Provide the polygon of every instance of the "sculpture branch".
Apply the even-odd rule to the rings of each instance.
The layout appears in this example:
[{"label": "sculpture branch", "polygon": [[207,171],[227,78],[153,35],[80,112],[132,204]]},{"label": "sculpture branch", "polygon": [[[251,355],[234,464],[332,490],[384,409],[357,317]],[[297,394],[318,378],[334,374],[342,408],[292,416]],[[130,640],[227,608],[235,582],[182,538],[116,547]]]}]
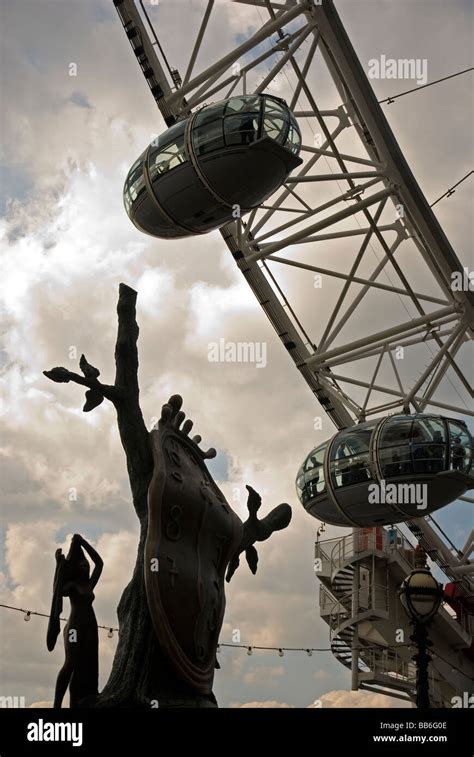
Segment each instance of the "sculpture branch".
[{"label": "sculpture branch", "polygon": [[121,282],[119,289],[119,298],[117,307],[118,323],[118,330],[115,351],[116,372],[115,387],[123,387],[131,395],[135,395],[138,401],[139,390],[138,379],[138,353],[137,344],[139,333],[139,329],[136,319],[136,306],[137,292]]},{"label": "sculpture branch", "polygon": [[88,363],[83,354],[80,360],[80,367],[84,377],[63,367],[56,367],[49,371],[44,371],[44,375],[51,380],[60,383],[72,382],[87,387],[86,399],[83,409],[86,413],[101,404],[104,398],[112,402],[116,408],[118,425],[121,441],[125,452],[134,506],[138,516],[142,522],[146,519],[147,506],[146,495],[153,468],[153,463],[148,434],[139,404],[138,359],[137,343],[139,330],[136,320],[136,302],[137,294],[133,289],[122,283],[119,289],[119,296],[117,308],[118,320],[118,329],[115,350],[116,373],[114,385],[102,384],[98,379],[100,371]]},{"label": "sculpture branch", "polygon": [[[116,386],[102,384],[95,378],[89,378],[75,373],[63,367],[57,367],[47,371],[43,371],[44,375],[51,380],[58,383],[67,383],[71,381],[77,384],[85,386],[94,391],[101,394],[103,398],[105,398],[115,404],[121,399],[122,393]],[[86,410],[86,406],[83,407],[86,412],[92,408]]]},{"label": "sculpture branch", "polygon": [[292,514],[291,508],[287,503],[283,503],[271,510],[269,514],[260,520],[257,514],[261,504],[261,497],[251,486],[247,485],[248,497],[247,505],[249,516],[243,524],[243,533],[241,542],[228,567],[225,581],[229,582],[240,563],[239,556],[242,552],[245,552],[247,562],[252,573],[256,574],[258,561],[258,553],[254,545],[258,541],[265,541],[276,531],[282,530],[288,526],[291,520]]}]

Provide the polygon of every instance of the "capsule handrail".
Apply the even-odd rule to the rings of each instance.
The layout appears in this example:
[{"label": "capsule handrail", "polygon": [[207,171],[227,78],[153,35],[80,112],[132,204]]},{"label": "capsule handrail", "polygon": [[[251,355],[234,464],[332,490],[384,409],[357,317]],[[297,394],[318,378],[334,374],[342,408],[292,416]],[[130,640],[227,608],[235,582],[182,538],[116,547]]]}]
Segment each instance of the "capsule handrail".
[{"label": "capsule handrail", "polygon": [[[362,529],[357,530],[356,535],[356,543],[354,543],[354,533],[347,534],[336,541],[330,553],[331,569],[331,575],[347,560],[366,550],[372,550],[381,551],[389,554],[392,549],[399,549],[414,550],[414,547],[409,540],[397,526],[393,526],[390,530],[395,532],[396,538],[395,543],[390,543],[388,537],[389,531],[382,527],[381,531],[377,531],[377,526],[368,531],[364,529],[365,533],[361,533]],[[378,548],[377,541],[380,534],[382,535],[382,544]]]},{"label": "capsule handrail", "polygon": [[[329,624],[331,631],[335,631],[341,623],[341,616],[343,621],[348,621],[352,622],[356,616],[362,613],[373,611],[381,611],[388,612],[389,603],[388,590],[387,585],[381,584],[374,584],[368,593],[369,607],[360,607],[360,593],[359,597],[358,607],[356,615],[352,615],[352,591],[345,593],[341,598],[334,602],[333,608],[329,614],[330,619]],[[378,606],[379,604],[377,597],[380,597],[380,592],[383,592],[382,598],[385,600],[381,603],[384,606]]]}]

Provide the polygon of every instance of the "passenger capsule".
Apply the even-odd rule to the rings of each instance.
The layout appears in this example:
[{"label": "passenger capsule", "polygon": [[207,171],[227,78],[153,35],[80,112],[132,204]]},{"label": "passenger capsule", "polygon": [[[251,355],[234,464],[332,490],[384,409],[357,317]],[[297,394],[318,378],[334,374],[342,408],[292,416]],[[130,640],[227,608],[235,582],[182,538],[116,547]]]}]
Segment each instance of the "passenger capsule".
[{"label": "passenger capsule", "polygon": [[472,474],[473,439],[465,423],[458,420],[423,414],[393,416],[364,423],[342,430],[329,440],[312,450],[306,458],[298,473],[296,484],[299,499],[309,513],[320,520],[334,525],[364,527],[392,524],[427,515],[452,502],[474,487],[474,478]]},{"label": "passenger capsule", "polygon": [[151,143],[130,169],[124,185],[124,204],[129,217],[138,229],[153,236],[164,238],[176,238],[205,233],[220,227],[260,205],[282,185],[292,170],[302,162],[298,155],[301,144],[301,135],[297,122],[284,100],[268,95],[237,96],[205,107],[175,124]]}]

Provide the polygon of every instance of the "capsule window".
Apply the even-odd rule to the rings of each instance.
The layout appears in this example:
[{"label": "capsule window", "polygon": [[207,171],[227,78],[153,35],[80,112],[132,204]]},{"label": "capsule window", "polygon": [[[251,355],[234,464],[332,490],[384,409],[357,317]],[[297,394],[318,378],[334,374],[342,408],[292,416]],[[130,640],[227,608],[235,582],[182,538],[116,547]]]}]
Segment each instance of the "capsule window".
[{"label": "capsule window", "polygon": [[131,186],[129,192],[132,203],[134,202],[139,195],[145,188],[145,182],[143,174],[143,170],[141,174],[137,179]]},{"label": "capsule window", "polygon": [[154,148],[161,148],[168,144],[175,142],[181,143],[185,131],[188,119],[186,119],[176,123],[160,135],[153,140],[152,144]]},{"label": "capsule window", "polygon": [[127,213],[129,214],[133,203],[145,188],[145,182],[143,172],[143,154],[135,162],[132,166],[129,172],[125,183],[124,192],[124,202]]},{"label": "capsule window", "polygon": [[369,453],[371,436],[374,424],[369,426],[348,430],[338,435],[332,447],[330,467],[331,479],[335,488],[342,487],[364,482],[372,477],[369,465]]},{"label": "capsule window", "polygon": [[224,148],[223,127],[222,119],[220,119],[211,122],[207,122],[205,126],[200,126],[193,131],[193,139],[194,147],[198,155],[200,155]]},{"label": "capsule window", "polygon": [[388,478],[396,476],[413,474],[413,465],[411,449],[413,418],[404,416],[396,416],[391,418],[383,425],[378,446],[378,454],[379,464],[384,478]]},{"label": "capsule window", "polygon": [[151,156],[149,165],[150,169],[150,175],[152,180],[158,175],[164,174],[180,165],[186,161],[184,141],[180,144],[176,143],[169,144],[165,146]]},{"label": "capsule window", "polygon": [[123,199],[124,199],[124,203],[127,214],[130,215],[130,212],[132,203],[130,198],[128,192],[124,192]]},{"label": "capsule window", "polygon": [[225,109],[225,115],[247,111],[251,111],[259,114],[260,110],[261,101],[258,96],[243,96],[241,97],[235,97],[228,100]]},{"label": "capsule window", "polygon": [[411,441],[413,420],[411,418],[399,417],[395,417],[388,420],[384,425],[382,429],[379,445],[382,448],[403,445],[409,445]]},{"label": "capsule window", "polygon": [[387,478],[405,475],[413,473],[413,468],[411,456],[411,450],[409,445],[398,445],[379,450],[379,462],[381,469],[383,478]]},{"label": "capsule window", "polygon": [[310,452],[302,466],[298,474],[296,483],[297,491],[300,500],[303,504],[326,491],[325,477],[324,472],[324,457],[327,446],[327,442]]},{"label": "capsule window", "polygon": [[181,121],[173,126],[166,132],[158,138],[157,142],[152,143],[148,159],[149,170],[152,181],[158,177],[176,168],[187,160],[187,156],[184,141],[184,136],[186,125],[186,121]]},{"label": "capsule window", "polygon": [[467,473],[470,471],[472,463],[472,439],[466,428],[462,424],[449,420],[449,425],[450,469],[457,470]]},{"label": "capsule window", "polygon": [[281,144],[285,141],[285,137],[288,126],[287,122],[282,119],[271,116],[265,116],[263,124],[263,131],[267,137],[276,141]]},{"label": "capsule window", "polygon": [[347,450],[341,449],[339,458],[335,461],[331,463],[331,477],[335,488],[350,486],[367,481],[371,476],[369,465],[369,457],[368,453],[363,453],[353,456],[347,455]]},{"label": "capsule window", "polygon": [[289,125],[288,119],[289,115],[288,110],[279,102],[271,98],[267,97],[265,103],[265,109],[263,123],[262,134],[284,145],[288,133]]},{"label": "capsule window", "polygon": [[215,121],[221,121],[224,113],[225,103],[221,103],[214,106],[207,107],[198,113],[197,118],[196,116],[195,126],[202,126]]},{"label": "capsule window", "polygon": [[412,445],[413,467],[414,473],[437,473],[445,470],[446,464],[446,433],[443,421],[438,418],[417,418],[414,422],[412,432]]},{"label": "capsule window", "polygon": [[305,465],[305,473],[304,475],[305,485],[308,491],[309,496],[313,497],[325,491],[324,460],[324,456],[326,445],[313,451],[306,460]]},{"label": "capsule window", "polygon": [[194,122],[192,137],[194,148],[197,154],[200,155],[224,148],[223,125],[223,115],[226,103],[217,104],[219,105],[207,107],[198,113]]},{"label": "capsule window", "polygon": [[429,441],[438,444],[446,444],[446,431],[444,423],[440,418],[434,417],[415,418],[412,433],[412,438],[413,442]]},{"label": "capsule window", "polygon": [[233,145],[237,144],[246,145],[250,144],[257,139],[258,131],[258,118],[259,114],[253,111],[244,110],[242,113],[234,116],[227,116],[224,120],[224,127],[225,141],[227,145]]},{"label": "capsule window", "polygon": [[295,154],[298,154],[300,149],[301,143],[301,137],[299,132],[292,124],[289,129],[287,140],[286,139],[285,147]]},{"label": "capsule window", "polygon": [[267,96],[265,100],[265,115],[277,115],[283,118],[287,118],[288,111],[285,105],[281,102],[271,97]]}]

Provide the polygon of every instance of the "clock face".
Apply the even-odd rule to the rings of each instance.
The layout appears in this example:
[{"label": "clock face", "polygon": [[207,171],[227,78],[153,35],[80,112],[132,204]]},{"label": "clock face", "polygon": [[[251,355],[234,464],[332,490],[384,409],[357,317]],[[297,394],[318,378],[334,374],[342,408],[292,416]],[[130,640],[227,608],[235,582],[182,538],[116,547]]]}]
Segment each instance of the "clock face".
[{"label": "clock face", "polygon": [[203,693],[209,693],[212,688],[216,648],[225,608],[224,577],[227,564],[240,543],[242,528],[241,521],[233,511],[207,469],[199,449],[188,437],[169,427],[155,429],[151,434],[155,468],[148,495],[149,524],[145,553],[145,580],[148,602],[154,627],[163,650],[184,680]]}]

